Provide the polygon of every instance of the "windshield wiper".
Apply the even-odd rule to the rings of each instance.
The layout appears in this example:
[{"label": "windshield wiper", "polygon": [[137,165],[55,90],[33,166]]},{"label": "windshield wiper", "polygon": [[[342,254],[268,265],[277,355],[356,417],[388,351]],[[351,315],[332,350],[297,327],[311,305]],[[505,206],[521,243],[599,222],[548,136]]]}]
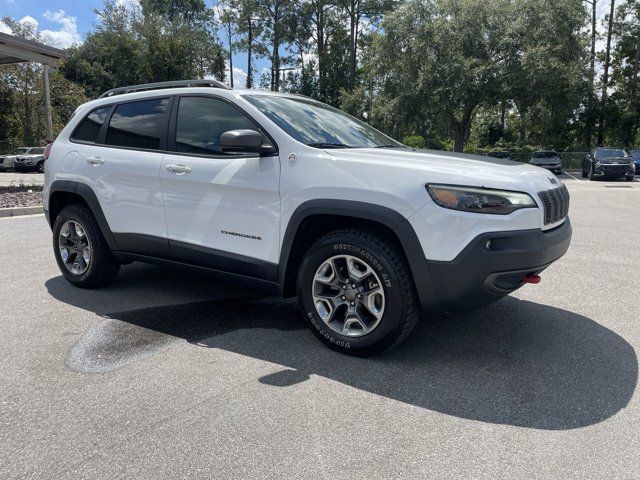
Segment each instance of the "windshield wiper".
[{"label": "windshield wiper", "polygon": [[407,148],[403,146],[395,144],[387,144],[385,145],[380,145],[373,147],[376,148]]},{"label": "windshield wiper", "polygon": [[341,143],[321,142],[317,142],[315,143],[310,143],[306,144],[306,145],[317,148],[351,148],[351,146]]}]

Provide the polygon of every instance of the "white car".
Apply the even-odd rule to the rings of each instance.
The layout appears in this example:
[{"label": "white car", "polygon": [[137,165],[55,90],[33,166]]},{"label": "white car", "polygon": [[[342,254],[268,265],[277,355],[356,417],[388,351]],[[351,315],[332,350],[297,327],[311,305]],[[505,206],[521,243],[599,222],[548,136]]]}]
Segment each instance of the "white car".
[{"label": "white car", "polygon": [[45,165],[45,155],[44,157],[45,147],[40,147],[36,148],[32,148],[28,154],[20,154],[15,156],[14,169],[18,172],[38,171],[36,172],[44,173]]},{"label": "white car", "polygon": [[40,147],[21,147],[14,150],[7,154],[0,155],[0,169],[5,170],[12,169],[15,165],[15,161],[18,156],[24,156],[32,154],[35,149],[42,148]]},{"label": "white car", "polygon": [[544,169],[508,160],[408,148],[341,111],[305,97],[262,91],[228,89],[216,81],[190,81],[134,86],[109,91],[99,99],[82,105],[49,149],[45,176],[44,207],[53,232],[55,257],[64,276],[77,287],[98,287],[113,280],[123,263],[133,261],[187,264],[258,280],[286,298],[297,294],[304,317],[314,333],[329,347],[357,355],[375,354],[400,343],[410,332],[423,311],[454,312],[490,304],[526,284],[539,282],[539,274],[568,250],[572,232],[568,217],[569,195],[561,181]]}]

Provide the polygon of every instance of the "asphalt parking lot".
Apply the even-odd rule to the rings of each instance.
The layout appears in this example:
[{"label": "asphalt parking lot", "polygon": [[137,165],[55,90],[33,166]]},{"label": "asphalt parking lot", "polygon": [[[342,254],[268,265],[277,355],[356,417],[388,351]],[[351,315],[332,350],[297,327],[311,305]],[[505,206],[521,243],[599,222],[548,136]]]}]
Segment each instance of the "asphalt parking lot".
[{"label": "asphalt parking lot", "polygon": [[593,478],[628,479],[640,477],[640,408],[637,391],[640,338],[640,247],[640,182],[588,182],[567,178],[572,200],[573,243],[568,253],[543,274],[543,281],[478,312],[452,317],[424,318],[406,343],[384,355],[366,360],[348,357],[326,350],[301,323],[295,302],[272,299],[246,286],[208,274],[134,264],[124,267],[115,283],[104,290],[76,290],[62,279],[51,252],[50,232],[42,215],[0,220],[0,478],[426,478]]}]

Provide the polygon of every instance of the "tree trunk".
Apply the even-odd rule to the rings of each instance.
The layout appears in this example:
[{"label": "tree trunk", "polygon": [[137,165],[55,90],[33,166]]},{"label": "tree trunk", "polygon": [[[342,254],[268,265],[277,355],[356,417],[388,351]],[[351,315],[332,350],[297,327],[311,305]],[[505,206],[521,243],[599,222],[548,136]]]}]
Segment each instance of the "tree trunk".
[{"label": "tree trunk", "polygon": [[248,22],[247,39],[247,71],[246,88],[248,89],[252,88],[252,51],[253,35],[252,20],[250,17]]},{"label": "tree trunk", "polygon": [[604,71],[603,76],[600,114],[600,118],[598,132],[598,145],[602,146],[604,142],[605,122],[605,111],[608,93],[608,89],[611,48],[611,44],[613,33],[613,24],[615,9],[615,0],[611,0],[611,8],[609,17],[607,37],[607,43],[605,55]]},{"label": "tree trunk", "polygon": [[585,146],[590,150],[592,141],[594,121],[595,97],[595,68],[596,50],[597,28],[597,4],[598,0],[592,0],[591,33],[590,71],[589,76],[589,87],[587,103],[587,112],[585,134]]},{"label": "tree trunk", "polygon": [[348,84],[349,90],[353,90],[355,83],[355,79],[357,47],[357,23],[358,21],[356,12],[357,4],[356,6],[357,0],[350,0],[350,7],[349,15],[350,19],[350,33],[349,56],[349,71]]},{"label": "tree trunk", "polygon": [[505,100],[501,100],[501,138],[504,138],[506,127],[506,104]]},{"label": "tree trunk", "polygon": [[232,89],[234,86],[233,65],[232,35],[231,32],[231,25],[229,25],[228,35],[229,43],[229,65],[230,85]]}]

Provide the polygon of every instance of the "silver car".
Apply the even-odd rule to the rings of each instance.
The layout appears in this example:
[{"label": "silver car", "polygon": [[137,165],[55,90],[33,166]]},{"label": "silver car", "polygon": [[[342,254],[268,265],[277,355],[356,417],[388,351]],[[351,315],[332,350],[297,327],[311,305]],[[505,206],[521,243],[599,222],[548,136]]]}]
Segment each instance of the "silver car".
[{"label": "silver car", "polygon": [[552,172],[557,175],[562,174],[562,163],[560,157],[558,153],[554,151],[538,151],[531,154],[530,164],[544,168]]},{"label": "silver car", "polygon": [[23,156],[33,154],[35,150],[42,147],[21,147],[14,150],[7,154],[0,155],[0,169],[4,170],[13,169],[15,166],[15,161],[18,156]]}]

